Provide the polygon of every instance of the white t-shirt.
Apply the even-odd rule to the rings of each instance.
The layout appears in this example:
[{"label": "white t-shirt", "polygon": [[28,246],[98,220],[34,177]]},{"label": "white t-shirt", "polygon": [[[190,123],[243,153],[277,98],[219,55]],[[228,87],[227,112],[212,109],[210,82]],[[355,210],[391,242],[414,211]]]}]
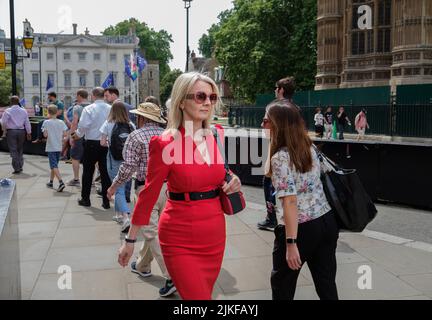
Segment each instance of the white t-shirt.
[{"label": "white t-shirt", "polygon": [[[111,137],[113,129],[115,125],[115,122],[111,122],[105,121],[100,129],[100,132],[104,135],[106,135],[108,140],[108,144],[110,145],[111,141]],[[128,123],[133,127],[133,132],[136,128],[135,125],[131,122]]]},{"label": "white t-shirt", "polygon": [[45,152],[62,152],[63,136],[64,132],[68,130],[67,126],[62,120],[56,119],[50,119],[43,122],[42,128],[42,132],[47,132],[48,135]]},{"label": "white t-shirt", "polygon": [[323,126],[324,124],[324,117],[321,113],[317,113],[317,115],[316,113],[314,117],[315,125],[318,126]]}]

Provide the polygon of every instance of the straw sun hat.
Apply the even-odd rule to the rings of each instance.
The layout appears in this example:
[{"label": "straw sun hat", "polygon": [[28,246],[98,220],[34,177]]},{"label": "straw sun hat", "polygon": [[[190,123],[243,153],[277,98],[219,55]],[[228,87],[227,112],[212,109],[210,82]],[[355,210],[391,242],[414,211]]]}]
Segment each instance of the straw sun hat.
[{"label": "straw sun hat", "polygon": [[164,124],[167,122],[162,118],[161,114],[161,110],[157,105],[152,103],[147,102],[145,103],[140,104],[136,110],[131,110],[130,113],[145,117],[153,121]]}]

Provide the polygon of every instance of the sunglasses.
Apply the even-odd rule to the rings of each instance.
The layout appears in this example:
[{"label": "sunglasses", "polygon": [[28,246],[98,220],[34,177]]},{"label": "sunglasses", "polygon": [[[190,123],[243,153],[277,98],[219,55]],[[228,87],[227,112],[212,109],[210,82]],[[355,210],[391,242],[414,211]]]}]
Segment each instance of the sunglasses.
[{"label": "sunglasses", "polygon": [[267,118],[263,118],[262,123],[265,125],[271,122],[270,121],[268,118]]},{"label": "sunglasses", "polygon": [[186,95],[186,99],[192,99],[197,103],[202,104],[204,104],[208,97],[212,105],[216,104],[218,97],[216,93],[212,93],[208,95],[206,93],[202,92],[198,92],[194,94],[188,94]]}]

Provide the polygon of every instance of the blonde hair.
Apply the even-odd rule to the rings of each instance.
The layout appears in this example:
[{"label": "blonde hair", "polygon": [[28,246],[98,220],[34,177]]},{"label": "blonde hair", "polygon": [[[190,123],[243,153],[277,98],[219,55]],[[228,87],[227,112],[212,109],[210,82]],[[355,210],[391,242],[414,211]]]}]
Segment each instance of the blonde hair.
[{"label": "blonde hair", "polygon": [[126,108],[124,103],[119,100],[118,100],[113,103],[108,118],[108,122],[120,123],[124,123],[128,124],[130,120],[129,119]]},{"label": "blonde hair", "polygon": [[[167,132],[176,132],[183,123],[183,113],[180,107],[184,100],[186,96],[190,91],[197,81],[202,81],[211,85],[213,92],[219,96],[219,91],[217,86],[215,82],[209,77],[199,73],[195,72],[191,72],[189,73],[185,73],[179,76],[174,83],[171,96],[171,100],[168,118]],[[218,98],[218,102],[212,106],[212,110],[209,115],[207,119],[203,121],[203,129],[210,129],[210,123],[213,117],[215,108],[218,108],[221,103],[220,98]]]},{"label": "blonde hair", "polygon": [[49,105],[47,109],[48,109],[48,114],[52,116],[56,116],[58,111],[58,107],[56,105],[52,104],[50,105]]}]

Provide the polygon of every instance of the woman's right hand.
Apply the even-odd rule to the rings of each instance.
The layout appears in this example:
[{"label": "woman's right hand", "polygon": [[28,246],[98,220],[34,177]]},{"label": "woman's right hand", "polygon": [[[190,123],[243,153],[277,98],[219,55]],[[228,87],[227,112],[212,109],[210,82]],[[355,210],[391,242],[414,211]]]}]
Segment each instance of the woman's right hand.
[{"label": "woman's right hand", "polygon": [[286,254],[286,258],[289,268],[293,270],[300,270],[302,266],[302,264],[298,248],[296,244],[287,244]]}]

